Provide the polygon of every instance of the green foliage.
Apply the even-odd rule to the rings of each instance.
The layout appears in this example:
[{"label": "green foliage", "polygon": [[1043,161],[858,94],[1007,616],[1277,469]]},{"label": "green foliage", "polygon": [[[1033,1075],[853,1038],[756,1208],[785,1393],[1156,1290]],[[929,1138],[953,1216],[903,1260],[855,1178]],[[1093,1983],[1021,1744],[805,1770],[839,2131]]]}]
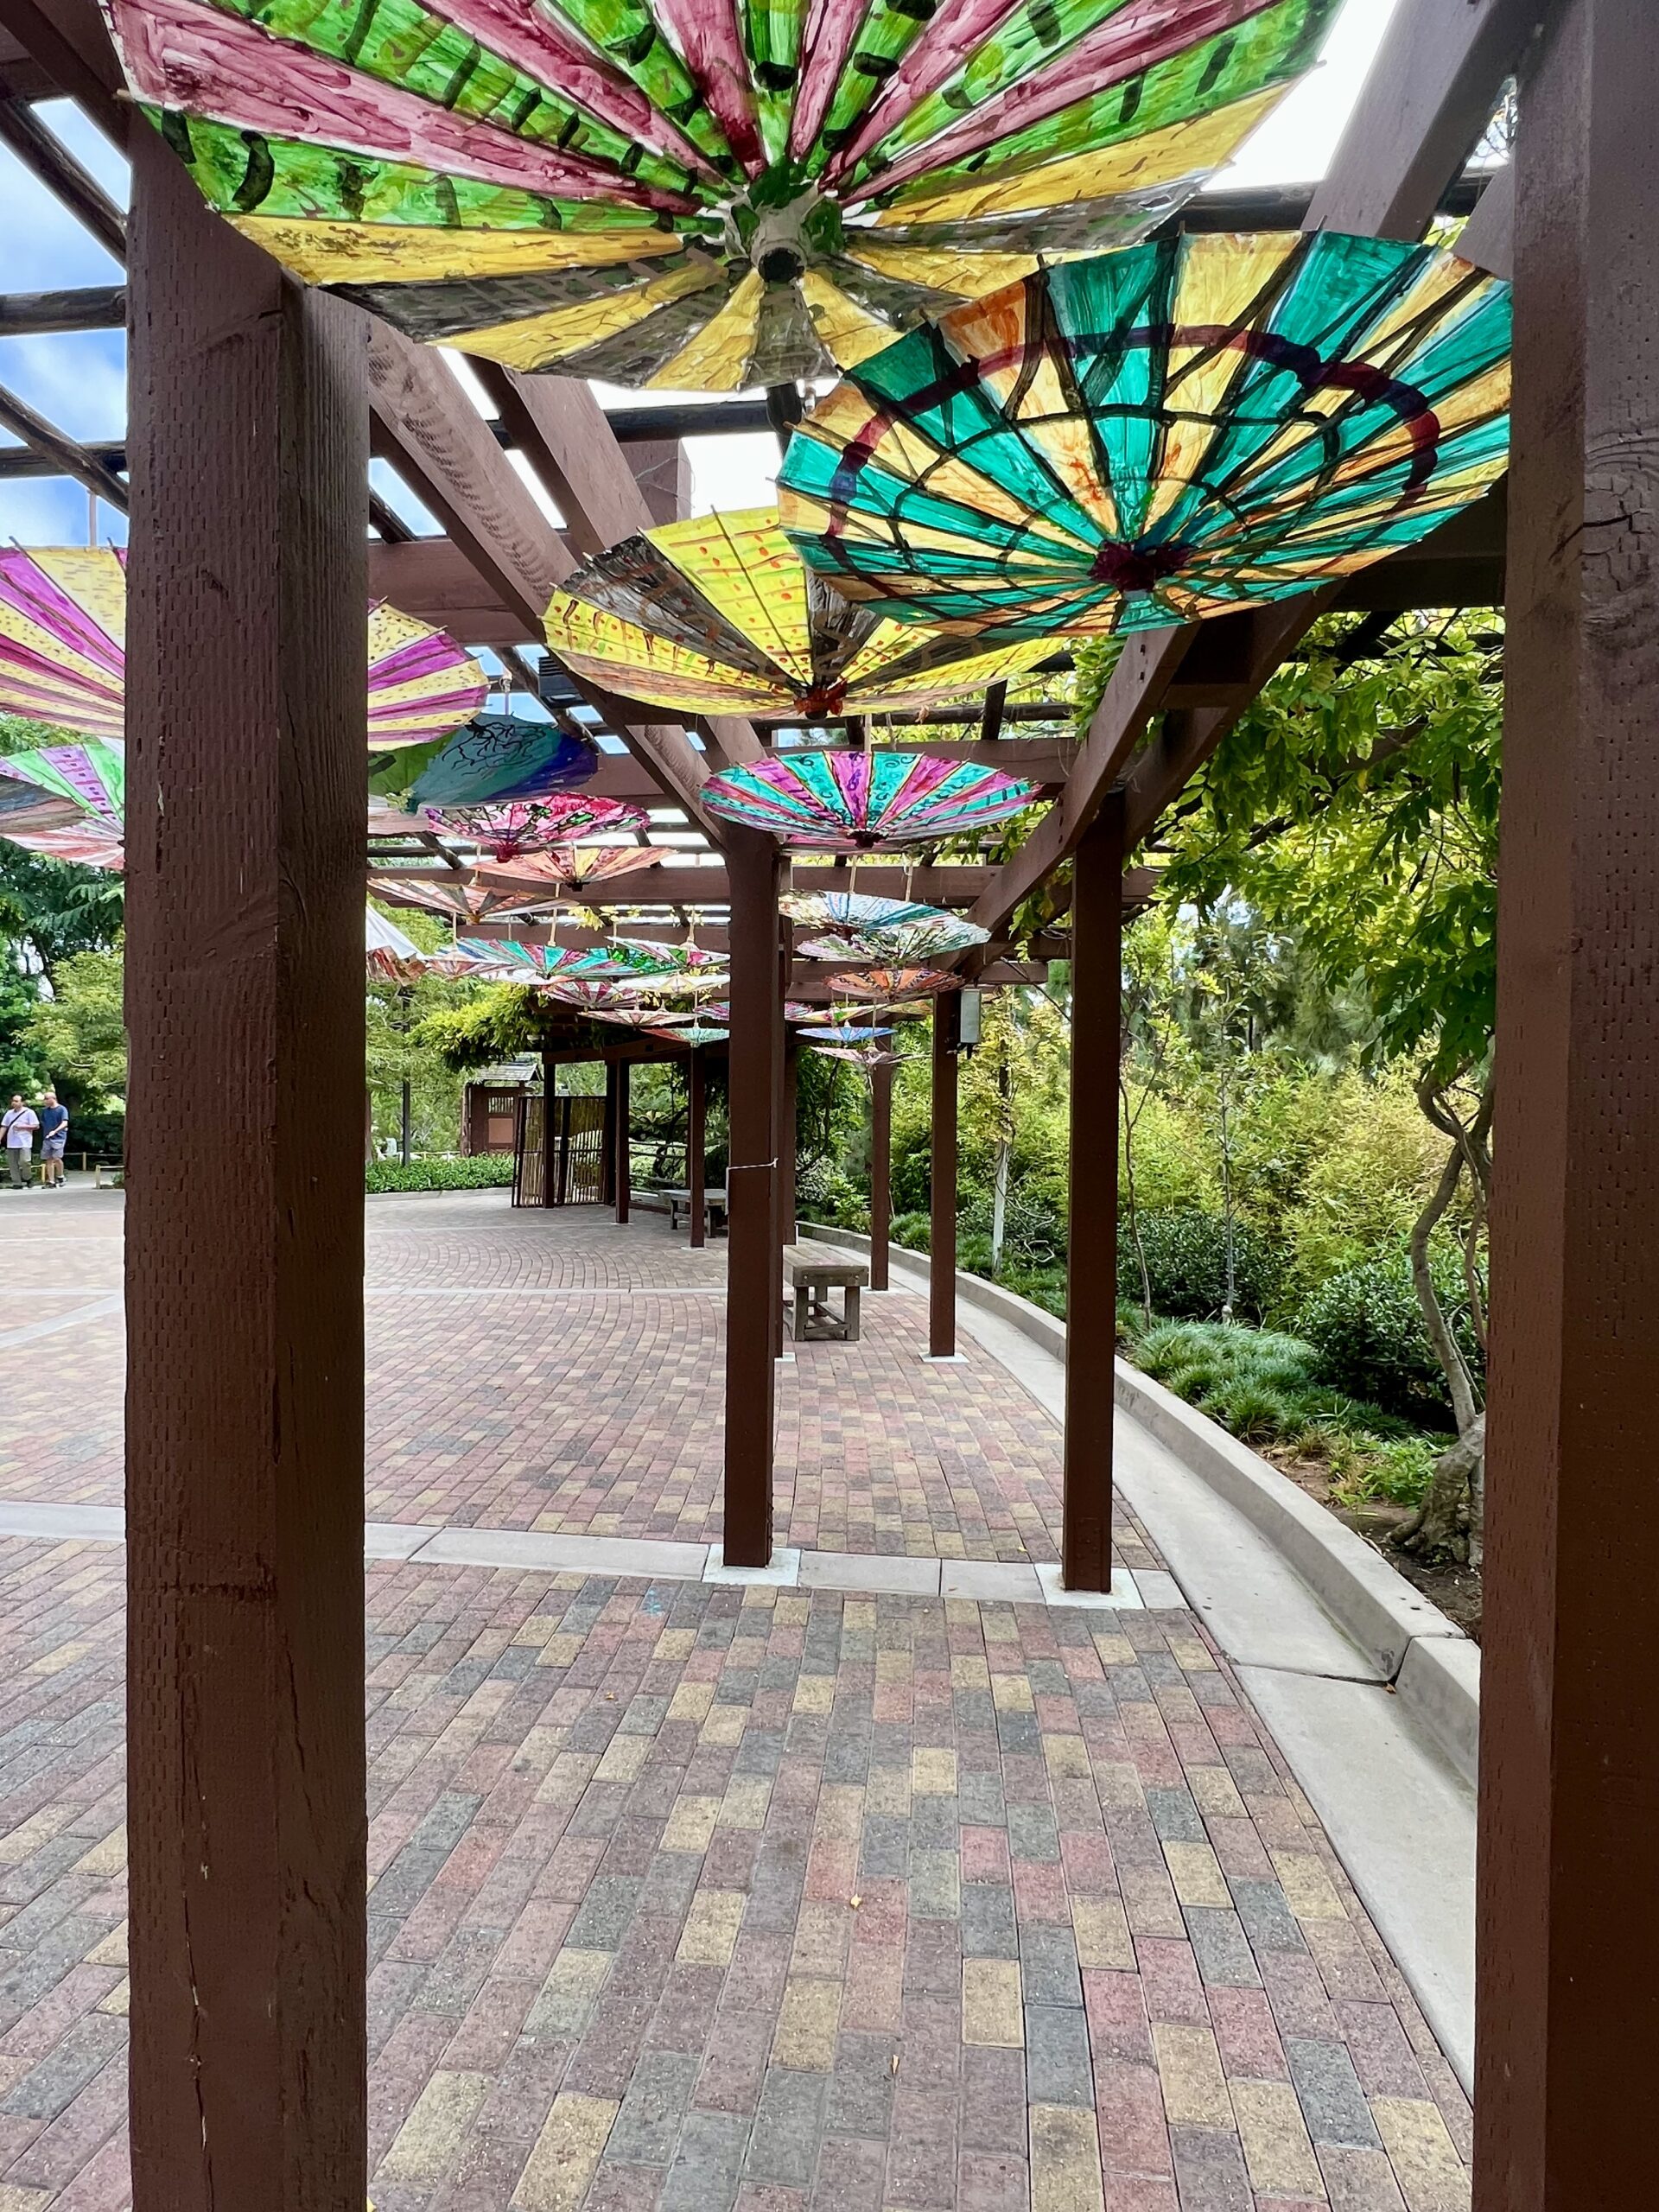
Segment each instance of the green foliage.
[{"label": "green foliage", "polygon": [[1330,991],[1351,991],[1364,1009],[1370,1050],[1380,1058],[1419,1053],[1443,1080],[1487,1058],[1495,1002],[1496,872],[1501,719],[1500,661],[1491,638],[1467,621],[1407,618],[1407,635],[1384,653],[1348,661],[1346,626],[1334,619],[1315,628],[1308,657],[1276,675],[1220,747],[1170,826],[1169,889],[1209,914],[1240,901],[1274,928],[1289,931]]},{"label": "green foliage", "polygon": [[[1020,1262],[1040,1268],[1064,1257],[1068,1236],[1065,1218],[1051,1201],[1030,1195],[1027,1189],[1017,1188],[1010,1191],[1005,1208],[1003,1253],[1005,1267]],[[987,1273],[995,1215],[995,1194],[981,1191],[974,1195],[960,1214],[961,1234],[984,1240],[987,1256]]]},{"label": "green foliage", "polygon": [[32,1033],[32,1017],[39,998],[39,988],[35,979],[7,964],[0,966],[0,1096],[7,1099],[16,1091],[31,1097],[47,1078]]},{"label": "green foliage", "polygon": [[92,1109],[124,1093],[126,1085],[126,1045],[123,1006],[123,958],[119,947],[108,950],[89,950],[68,955],[57,963],[52,995],[38,997],[29,1017],[29,1036],[48,1080],[58,1084],[67,1103],[83,1105]]},{"label": "green foliage", "polygon": [[[1190,1208],[1143,1213],[1139,1219],[1139,1236],[1155,1311],[1179,1318],[1205,1319],[1220,1313],[1226,1299],[1226,1224],[1220,1216]],[[1274,1304],[1282,1272],[1281,1257],[1272,1241],[1246,1220],[1234,1223],[1234,1313],[1264,1318]],[[1119,1236],[1118,1292],[1127,1300],[1141,1292],[1140,1256],[1127,1234]]]},{"label": "green foliage", "polygon": [[906,1249],[923,1252],[929,1250],[931,1237],[931,1218],[928,1213],[918,1211],[899,1214],[892,1219],[890,1232],[891,1241]]},{"label": "green foliage", "polygon": [[[1323,1283],[1304,1300],[1296,1319],[1299,1331],[1318,1351],[1325,1370],[1339,1387],[1373,1399],[1399,1414],[1427,1421],[1446,1420],[1451,1409],[1445,1381],[1427,1333],[1404,1253],[1373,1255]],[[1433,1268],[1440,1299],[1471,1371],[1478,1377],[1484,1368],[1456,1266],[1437,1256]]]},{"label": "green foliage", "polygon": [[487,1154],[467,1157],[437,1157],[413,1159],[406,1168],[398,1161],[374,1160],[365,1166],[365,1190],[369,1193],[469,1189],[511,1185],[513,1176],[513,1162],[510,1155]]}]

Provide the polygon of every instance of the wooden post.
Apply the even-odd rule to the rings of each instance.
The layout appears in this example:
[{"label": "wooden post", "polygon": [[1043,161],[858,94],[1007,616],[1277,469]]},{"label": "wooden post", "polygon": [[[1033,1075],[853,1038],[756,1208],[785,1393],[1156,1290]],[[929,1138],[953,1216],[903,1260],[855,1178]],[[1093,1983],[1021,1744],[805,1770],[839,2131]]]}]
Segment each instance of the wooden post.
[{"label": "wooden post", "polygon": [[957,1352],[956,1252],[957,1249],[958,1072],[957,1050],[960,1015],[960,996],[955,990],[940,993],[935,999],[932,1027],[930,1275],[930,1358],[951,1358]]},{"label": "wooden post", "polygon": [[567,1196],[568,1149],[558,1119],[556,1092],[556,1060],[546,1052],[542,1054],[543,1085],[542,1144],[543,1147],[543,1206],[547,1209],[564,1204]]},{"label": "wooden post", "polygon": [[364,319],[338,301],[302,289],[208,208],[159,133],[132,130],[129,443],[132,526],[127,632],[127,1515],[132,2188],[136,2212],[361,2212],[365,2196],[366,1808],[363,1713],[363,1187],[355,1147],[340,1146],[327,1104],[362,1081],[367,418]]},{"label": "wooden post", "polygon": [[786,1247],[796,1240],[797,1232],[798,1112],[798,1041],[791,1032],[785,1038],[782,1122],[779,1155],[780,1244]]},{"label": "wooden post", "polygon": [[701,1047],[692,1047],[688,1057],[688,1183],[690,1207],[690,1243],[694,1249],[704,1247],[706,1230],[706,1072]]},{"label": "wooden post", "polygon": [[1652,1874],[1659,1783],[1654,1746],[1659,1664],[1659,1522],[1653,1513],[1654,1378],[1659,1372],[1659,1245],[1654,1178],[1659,1154],[1659,168],[1652,152],[1659,67],[1650,11],[1627,0],[1562,0],[1522,74],[1516,156],[1515,406],[1510,496],[1485,1586],[1482,1696],[1474,2198],[1480,2212],[1576,2212],[1652,2199],[1651,2052],[1659,2020],[1659,1890]]},{"label": "wooden post", "polygon": [[617,1225],[628,1226],[630,1217],[631,1184],[630,1117],[630,1063],[620,1058],[614,1065],[614,1130],[615,1156],[613,1172],[615,1219]]},{"label": "wooden post", "polygon": [[872,1070],[871,1154],[870,1179],[871,1204],[870,1286],[873,1291],[886,1291],[889,1286],[891,1130],[893,1069],[891,1063],[880,1062]]},{"label": "wooden post", "polygon": [[613,1204],[615,1199],[617,1143],[616,1138],[618,1078],[616,1061],[607,1059],[604,1064],[605,1080],[604,1110],[601,1139],[601,1204]]},{"label": "wooden post", "polygon": [[1116,1290],[1118,1102],[1122,1037],[1122,793],[1113,791],[1078,846],[1074,865],[1067,1328],[1062,1506],[1062,1584],[1070,1590],[1104,1592],[1110,1588]]},{"label": "wooden post", "polygon": [[731,1019],[728,1052],[728,1287],[723,1556],[728,1564],[764,1567],[771,1558],[774,1392],[774,1329],[782,1296],[777,1241],[775,1117],[782,1014],[777,955],[779,861],[776,847],[762,832],[735,830],[728,833],[728,863],[731,902]]}]

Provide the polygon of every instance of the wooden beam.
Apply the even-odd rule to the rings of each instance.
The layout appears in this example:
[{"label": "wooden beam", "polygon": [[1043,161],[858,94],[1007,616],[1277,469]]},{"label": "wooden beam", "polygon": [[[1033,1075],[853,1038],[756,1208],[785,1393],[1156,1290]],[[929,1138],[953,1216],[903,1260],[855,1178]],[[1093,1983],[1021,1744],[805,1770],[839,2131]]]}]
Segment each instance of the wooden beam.
[{"label": "wooden beam", "polygon": [[[438,348],[418,346],[380,322],[370,322],[369,370],[375,447],[439,519],[501,605],[537,636],[553,589],[575,566],[573,555],[543,513],[484,420],[465,395]],[[577,688],[645,763],[661,786],[713,836],[717,823],[703,808],[699,796],[707,766],[680,728],[632,719],[607,691],[573,677]]]},{"label": "wooden beam", "polygon": [[87,450],[41,416],[18,396],[0,385],[0,426],[12,432],[33,449],[51,458],[60,469],[119,511],[126,512],[129,496],[127,485]]},{"label": "wooden beam", "polygon": [[1069,1222],[1062,1498],[1062,1581],[1066,1590],[1109,1592],[1114,1476],[1115,1373],[1109,1348],[1116,1343],[1118,1183],[1118,1129],[1122,1014],[1123,804],[1121,793],[1110,794],[1077,849],[1074,865],[1072,1005],[1071,1023]]},{"label": "wooden beam", "polygon": [[59,92],[73,99],[116,147],[125,149],[132,116],[118,64],[95,0],[0,0],[0,25],[30,55]]},{"label": "wooden beam", "polygon": [[870,1287],[873,1292],[886,1292],[890,1287],[891,1181],[891,1145],[893,1068],[891,1062],[879,1062],[872,1070],[872,1103],[870,1132]]},{"label": "wooden beam", "polygon": [[954,1359],[957,1356],[957,1292],[956,1279],[958,1146],[960,991],[951,990],[940,993],[934,1000],[931,1026],[931,1092],[929,1359]]},{"label": "wooden beam", "polygon": [[0,338],[126,328],[126,294],[121,284],[54,291],[0,295]]},{"label": "wooden beam", "polygon": [[[916,870],[860,864],[855,877],[845,868],[802,869],[794,876],[794,887],[845,892],[850,890],[949,907],[969,906],[994,873],[986,868],[949,866]],[[576,903],[593,907],[648,906],[729,906],[733,892],[728,866],[674,868],[666,865],[635,874],[584,885],[573,895]],[[384,870],[371,861],[375,876],[416,884],[432,881],[438,871],[393,867]]]},{"label": "wooden beam", "polygon": [[777,1059],[780,1047],[781,1011],[778,964],[779,854],[771,838],[744,828],[731,839],[728,859],[733,885],[733,957],[728,1058],[728,1278],[722,1560],[725,1564],[764,1567],[772,1554],[775,1374],[773,1333],[782,1292],[775,1239]]},{"label": "wooden beam", "polygon": [[[93,176],[22,100],[0,101],[0,138],[41,182],[118,262],[125,257],[126,218]],[[110,327],[72,324],[69,327]]]},{"label": "wooden beam", "polygon": [[[575,554],[585,559],[652,526],[652,515],[602,408],[585,382],[556,376],[529,377],[480,359],[472,364],[497,409],[506,433],[561,513]],[[709,718],[706,727],[722,760],[733,763],[764,758],[764,749],[749,723],[739,717]],[[617,698],[617,709],[646,726],[660,710]],[[661,770],[665,747],[659,741],[640,749]]]},{"label": "wooden beam", "polygon": [[539,646],[543,639],[539,624],[532,627],[522,613],[508,607],[459,544],[448,537],[427,537],[394,544],[370,545],[369,553],[370,595],[387,599],[404,612],[443,627],[469,645],[495,649],[525,645]]},{"label": "wooden beam", "polygon": [[1653,1751],[1659,1666],[1659,1533],[1651,1508],[1654,1376],[1659,1370],[1659,1260],[1651,1163],[1659,1153],[1659,1055],[1653,982],[1659,965],[1659,269],[1653,254],[1659,199],[1651,124],[1659,73],[1650,12],[1623,0],[1563,0],[1521,79],[1516,193],[1514,403],[1497,948],[1497,1095],[1480,1753],[1473,2202],[1478,2212],[1582,2212],[1650,2201],[1654,2169],[1649,2057],[1659,2024],[1659,1898],[1651,1866],[1659,1780]]},{"label": "wooden beam", "polygon": [[138,2212],[281,2212],[363,2204],[366,2186],[366,1808],[363,1715],[363,1198],[359,1155],[315,1102],[360,1096],[364,1052],[362,834],[367,427],[360,317],[335,300],[303,289],[210,210],[159,134],[135,133],[130,366],[133,510],[128,628],[127,1020],[130,1042],[126,1244],[132,2202]]}]

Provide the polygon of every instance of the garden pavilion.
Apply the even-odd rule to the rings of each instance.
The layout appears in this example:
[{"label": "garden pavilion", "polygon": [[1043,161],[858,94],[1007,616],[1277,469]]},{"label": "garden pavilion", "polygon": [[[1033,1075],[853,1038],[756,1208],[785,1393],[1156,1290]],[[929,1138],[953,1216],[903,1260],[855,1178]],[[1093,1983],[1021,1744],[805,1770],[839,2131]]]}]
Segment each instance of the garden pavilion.
[{"label": "garden pavilion", "polygon": [[[484,365],[494,429],[461,399],[442,361],[336,301],[304,291],[211,214],[160,137],[137,118],[86,0],[0,0],[0,133],[90,228],[124,257],[120,291],[0,302],[9,334],[111,325],[130,331],[130,412],[124,449],[78,444],[1,397],[0,420],[23,442],[0,465],[68,473],[131,515],[128,1553],[137,2201],[149,2212],[224,2202],[200,2155],[206,2136],[240,2136],[261,2178],[237,2207],[362,2201],[363,1745],[356,1700],[335,1694],[361,1662],[362,1341],[359,1162],[315,1109],[319,1096],[355,1096],[361,1079],[363,793],[359,608],[370,590],[508,655],[535,646],[550,590],[580,559],[672,509],[685,416],[661,407],[606,415],[583,385]],[[1412,553],[1317,594],[1130,642],[1038,832],[971,887],[997,960],[1019,902],[1069,861],[1080,1140],[1074,1153],[1070,1326],[1096,1342],[1113,1325],[1116,1190],[1103,1121],[1114,1110],[1124,861],[1310,625],[1332,610],[1505,605],[1508,684],[1497,1053],[1505,1101],[1494,1217],[1474,2200],[1478,2212],[1573,2212],[1652,2195],[1651,2046],[1659,1912],[1651,1872],[1658,1681],[1650,1378],[1659,1370],[1659,60],[1640,0],[1399,0],[1372,80],[1325,180],[1303,205],[1211,203],[1226,227],[1289,226],[1420,238],[1448,199],[1507,82],[1518,82],[1520,124],[1512,169],[1489,188],[1463,252],[1516,283],[1514,461],[1506,501],[1488,500]],[[726,909],[733,957],[725,1560],[759,1569],[770,1554],[780,1052],[779,849],[721,822],[701,796],[710,767],[760,755],[747,725],[717,720],[697,733],[583,693],[625,746],[601,788],[678,810],[691,878],[664,897]],[[1067,1384],[1064,1574],[1069,1589],[1109,1586],[1112,1377],[1074,1362]],[[235,2041],[205,2070],[195,2046],[203,2005],[236,1987],[252,1930],[288,1961],[295,1993],[277,2033],[262,2007],[214,2007]],[[125,222],[31,111],[67,94],[124,149],[134,169]],[[192,1919],[179,1910],[197,1836],[211,1828],[235,1910]],[[440,519],[439,539],[414,540],[366,487],[372,453]],[[939,1002],[936,1104],[948,1145],[952,1000]],[[745,399],[699,411],[696,429],[754,428],[766,407]],[[1023,747],[990,705],[975,749],[1001,760]],[[168,1102],[211,1096],[215,1115],[186,1132]],[[508,455],[557,503],[556,529]]]}]

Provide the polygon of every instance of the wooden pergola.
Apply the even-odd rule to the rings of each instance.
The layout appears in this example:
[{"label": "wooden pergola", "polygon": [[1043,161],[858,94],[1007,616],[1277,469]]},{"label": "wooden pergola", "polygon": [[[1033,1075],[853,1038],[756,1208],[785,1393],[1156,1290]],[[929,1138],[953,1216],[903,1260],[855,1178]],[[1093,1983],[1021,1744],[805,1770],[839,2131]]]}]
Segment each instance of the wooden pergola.
[{"label": "wooden pergola", "polygon": [[[130,330],[130,410],[124,446],[79,445],[6,394],[0,416],[26,450],[0,467],[65,471],[130,513],[128,1445],[134,2201],[141,2212],[359,2212],[365,2196],[362,1269],[359,1162],[324,1109],[356,1096],[362,1057],[360,609],[370,590],[507,654],[538,641],[549,592],[584,557],[650,520],[692,428],[751,429],[771,418],[753,401],[607,416],[584,385],[479,365],[499,421],[486,423],[438,355],[305,291],[211,214],[160,138],[118,99],[114,61],[89,0],[0,0],[0,136],[125,264],[125,288],[0,302],[0,330]],[[1522,118],[1514,167],[1476,209],[1463,250],[1516,280],[1515,438],[1507,504],[1491,500],[1341,588],[1132,642],[1071,758],[1048,743],[1039,769],[1058,796],[1019,854],[961,899],[1005,957],[1020,902],[1070,861],[1075,994],[1071,1330],[1088,1346],[1110,1340],[1115,1307],[1115,1151],[1101,1131],[1116,1092],[1124,862],[1312,624],[1419,607],[1508,604],[1498,1047],[1503,1116],[1493,1229],[1474,2202],[1481,2212],[1642,2204],[1652,2195],[1649,2038],[1659,2004],[1659,1539],[1651,1507],[1651,1378],[1659,1372],[1659,44],[1642,0],[1400,0],[1362,106],[1313,194],[1249,211],[1220,195],[1198,218],[1419,237],[1459,178],[1511,75]],[[721,825],[702,804],[712,767],[755,759],[763,740],[746,722],[701,724],[695,734],[579,683],[625,744],[599,786],[656,797],[702,833],[722,864],[689,866],[652,894],[728,908],[733,1011],[725,1556],[762,1566],[770,1553],[786,938],[779,931],[778,849],[764,835]],[[1068,1586],[1109,1586],[1112,1386],[1109,1363],[1070,1365],[1065,1446],[1064,1576]],[[935,1356],[953,1350],[955,996],[934,1028]],[[133,205],[124,218],[35,114],[43,97],[70,95],[132,162]],[[440,518],[440,539],[416,540],[367,488],[372,454]],[[976,748],[1013,765],[1030,741],[988,714]],[[565,518],[547,521],[508,455],[513,448]]]}]

